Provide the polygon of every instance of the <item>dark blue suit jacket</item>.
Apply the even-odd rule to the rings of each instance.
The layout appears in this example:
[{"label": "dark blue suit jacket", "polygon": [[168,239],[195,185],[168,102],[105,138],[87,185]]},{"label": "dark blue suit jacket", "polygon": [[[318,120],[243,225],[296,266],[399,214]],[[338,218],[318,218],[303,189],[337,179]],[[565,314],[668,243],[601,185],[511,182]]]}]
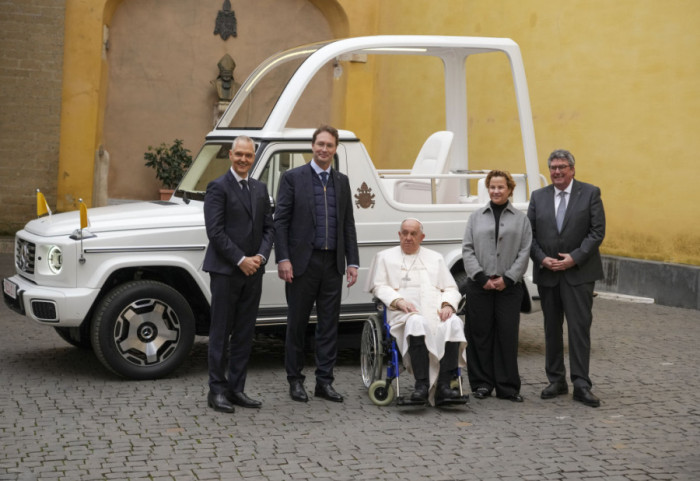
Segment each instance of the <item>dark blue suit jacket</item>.
[{"label": "dark blue suit jacket", "polygon": [[[316,174],[309,163],[285,172],[281,178],[274,219],[275,225],[275,252],[277,262],[286,259],[291,260],[294,276],[300,276],[306,271],[313,249],[316,221],[313,184],[313,178]],[[331,168],[336,197],[337,233],[337,249],[336,253],[337,269],[341,276],[345,271],[346,264],[359,266],[359,256],[350,187],[348,177]]]},{"label": "dark blue suit jacket", "polygon": [[[573,179],[572,191],[568,203],[561,233],[557,231],[554,204],[554,185],[549,185],[532,193],[529,206],[528,215],[532,227],[533,239],[531,247],[531,257],[534,263],[533,270],[533,279],[536,284],[549,287],[557,286],[560,276],[564,276],[569,284],[578,285],[604,278],[599,248],[605,236],[605,215],[599,187]],[[577,264],[570,269],[554,272],[541,266],[544,257],[558,258],[558,253],[569,253]]]},{"label": "dark blue suit jacket", "polygon": [[204,204],[204,214],[209,245],[204,258],[203,271],[226,275],[243,274],[237,264],[243,256],[253,256],[261,253],[268,260],[274,238],[274,226],[271,213],[270,201],[266,185],[252,178],[248,178],[251,197],[252,211],[246,207],[242,197],[243,192],[230,169],[226,173],[208,184]]}]

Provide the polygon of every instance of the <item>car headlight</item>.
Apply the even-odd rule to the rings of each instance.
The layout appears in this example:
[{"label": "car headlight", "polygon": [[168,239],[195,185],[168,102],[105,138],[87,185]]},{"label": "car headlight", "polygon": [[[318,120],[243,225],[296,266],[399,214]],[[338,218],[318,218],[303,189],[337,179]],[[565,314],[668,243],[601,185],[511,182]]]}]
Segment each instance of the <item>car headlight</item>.
[{"label": "car headlight", "polygon": [[58,274],[61,270],[63,262],[62,253],[60,247],[56,246],[51,246],[48,251],[47,258],[48,265],[50,269],[53,273]]}]

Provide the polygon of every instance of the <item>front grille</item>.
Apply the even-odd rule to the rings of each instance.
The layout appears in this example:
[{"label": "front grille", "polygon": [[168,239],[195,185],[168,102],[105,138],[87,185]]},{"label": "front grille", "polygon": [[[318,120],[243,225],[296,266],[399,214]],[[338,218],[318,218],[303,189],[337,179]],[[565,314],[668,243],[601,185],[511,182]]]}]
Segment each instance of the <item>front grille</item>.
[{"label": "front grille", "polygon": [[33,313],[36,318],[42,321],[58,321],[57,317],[56,306],[54,302],[50,301],[36,300],[31,300],[31,308]]},{"label": "front grille", "polygon": [[15,265],[20,271],[29,274],[34,274],[35,268],[35,258],[36,248],[35,244],[20,238],[16,238],[15,247]]}]

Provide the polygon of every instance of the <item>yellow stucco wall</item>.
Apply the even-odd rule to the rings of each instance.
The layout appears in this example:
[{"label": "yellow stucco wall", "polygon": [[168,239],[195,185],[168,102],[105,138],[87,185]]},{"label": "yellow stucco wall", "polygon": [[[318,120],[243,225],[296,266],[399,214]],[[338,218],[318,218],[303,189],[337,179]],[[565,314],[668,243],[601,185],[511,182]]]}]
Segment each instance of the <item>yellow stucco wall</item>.
[{"label": "yellow stucco wall", "polygon": [[[604,253],[655,260],[700,265],[700,190],[695,185],[700,176],[700,164],[693,157],[700,149],[700,33],[700,2],[693,0],[617,0],[581,0],[564,2],[504,0],[403,0],[399,9],[394,2],[376,2],[375,34],[432,34],[512,37],[521,47],[528,77],[541,168],[546,172],[546,156],[555,148],[569,148],[577,158],[577,178],[601,186],[607,215],[607,234],[603,247]],[[352,35],[368,33],[362,18],[371,1],[345,0]],[[382,111],[382,98],[374,93],[381,90],[383,78],[377,79],[364,96],[376,113]],[[377,140],[381,138],[381,125],[374,124],[371,136],[359,129],[359,136],[368,139],[371,150],[378,150]],[[362,89],[358,90],[352,104],[363,110]],[[481,144],[483,150],[495,145]],[[422,132],[406,132],[420,137]],[[410,149],[404,157],[411,158]]]},{"label": "yellow stucco wall", "polygon": [[[511,37],[521,46],[529,84],[541,167],[545,172],[547,154],[555,148],[569,148],[577,158],[577,178],[601,186],[608,219],[608,233],[602,250],[608,254],[700,265],[700,193],[694,183],[700,176],[700,165],[693,157],[700,149],[700,84],[697,79],[700,73],[700,3],[695,0],[572,0],[564,3],[547,0],[402,0],[399,8],[396,3],[371,0],[337,0],[329,9],[322,0],[315,0],[337,35],[398,34],[433,34]],[[73,209],[76,197],[91,198],[92,169],[90,164],[100,140],[105,66],[101,58],[102,23],[106,23],[119,0],[67,0],[63,104],[58,189],[58,209]],[[387,77],[379,64],[356,63],[346,67],[354,80],[348,87],[348,105],[343,123],[350,125],[369,114],[375,121],[353,128],[371,151],[381,152],[383,129],[392,128],[392,119],[405,117],[406,111],[385,112]],[[493,138],[500,152],[518,151],[518,146],[497,144],[497,132],[484,127],[484,138]],[[483,121],[481,111],[487,107],[476,103],[470,121]],[[400,157],[413,159],[415,147],[394,145],[393,149],[407,149]],[[421,125],[404,133],[410,137],[425,138]],[[422,81],[403,72],[395,72],[406,83]],[[469,148],[484,150],[495,147],[487,141]],[[506,125],[509,113],[504,106],[502,114]],[[413,112],[422,106],[410,105]],[[500,106],[487,106],[500,112]],[[513,101],[506,96],[504,105]]]},{"label": "yellow stucco wall", "polygon": [[102,56],[103,40],[103,25],[108,24],[110,16],[118,0],[67,0],[66,5],[66,19],[64,47],[63,83],[59,161],[57,192],[57,211],[64,211],[78,209],[78,199],[82,198],[89,204],[92,198],[94,156],[100,142],[102,122],[104,112],[105,80],[106,64]]}]

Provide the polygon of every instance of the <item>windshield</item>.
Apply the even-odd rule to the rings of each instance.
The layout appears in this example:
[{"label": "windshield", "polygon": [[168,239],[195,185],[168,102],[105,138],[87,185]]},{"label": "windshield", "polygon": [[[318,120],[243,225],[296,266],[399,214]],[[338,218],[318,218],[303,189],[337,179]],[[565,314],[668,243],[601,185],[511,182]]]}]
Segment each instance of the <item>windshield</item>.
[{"label": "windshield", "polygon": [[272,111],[280,95],[293,75],[299,67],[309,56],[329,42],[324,42],[299,47],[274,55],[261,64],[247,79],[240,89],[222,118],[216,128],[247,129],[261,129]]},{"label": "windshield", "polygon": [[231,167],[231,162],[228,155],[231,148],[231,141],[226,142],[210,143],[205,144],[194,161],[182,180],[175,195],[181,197],[183,191],[187,192],[189,199],[202,200],[207,187],[208,183],[224,174],[227,169]]}]

